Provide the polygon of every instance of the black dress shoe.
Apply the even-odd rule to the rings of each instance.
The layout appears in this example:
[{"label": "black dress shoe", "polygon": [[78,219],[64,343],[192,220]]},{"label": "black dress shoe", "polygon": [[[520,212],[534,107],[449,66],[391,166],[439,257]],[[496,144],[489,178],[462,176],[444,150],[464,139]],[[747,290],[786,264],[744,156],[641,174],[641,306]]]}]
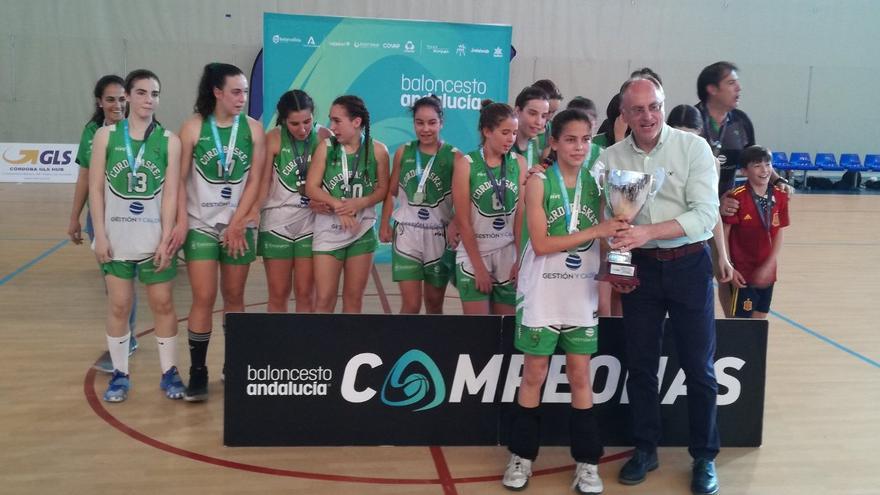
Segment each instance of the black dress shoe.
[{"label": "black dress shoe", "polygon": [[635,485],[644,481],[648,472],[652,471],[657,469],[659,465],[656,451],[650,453],[637,449],[632,458],[629,459],[622,468],[619,474],[619,483],[626,485]]},{"label": "black dress shoe", "polygon": [[715,464],[713,460],[709,459],[695,459],[693,465],[691,489],[693,494],[698,495],[715,495],[719,493],[719,486],[715,468]]}]

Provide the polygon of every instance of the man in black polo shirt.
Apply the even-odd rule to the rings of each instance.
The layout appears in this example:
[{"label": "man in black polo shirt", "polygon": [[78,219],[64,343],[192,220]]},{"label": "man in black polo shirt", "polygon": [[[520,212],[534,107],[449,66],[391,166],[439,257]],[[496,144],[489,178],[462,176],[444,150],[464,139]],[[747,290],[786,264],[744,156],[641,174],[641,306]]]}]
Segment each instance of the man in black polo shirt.
[{"label": "man in black polo shirt", "polygon": [[[737,73],[738,69],[733,63],[722,61],[706,66],[698,76],[697,91],[700,102],[696,105],[702,114],[703,126],[701,134],[708,142],[720,165],[718,192],[721,198],[720,214],[729,217],[737,212],[740,204],[729,193],[734,188],[736,171],[739,167],[740,157],[743,150],[756,143],[753,124],[745,112],[738,109],[741,89]],[[726,317],[731,317],[730,294],[726,287],[719,287],[719,301]],[[771,184],[789,184],[774,171],[771,177]],[[786,192],[790,192],[790,188],[786,187]]]},{"label": "man in black polo shirt", "polygon": [[700,101],[696,106],[702,112],[703,123],[702,136],[708,141],[713,152],[720,162],[721,170],[719,176],[719,195],[734,188],[735,176],[742,150],[755,144],[755,137],[753,124],[747,115],[737,108],[739,101],[741,89],[737,74],[738,69],[733,63],[721,61],[710,65],[704,68],[698,77],[697,90]]}]

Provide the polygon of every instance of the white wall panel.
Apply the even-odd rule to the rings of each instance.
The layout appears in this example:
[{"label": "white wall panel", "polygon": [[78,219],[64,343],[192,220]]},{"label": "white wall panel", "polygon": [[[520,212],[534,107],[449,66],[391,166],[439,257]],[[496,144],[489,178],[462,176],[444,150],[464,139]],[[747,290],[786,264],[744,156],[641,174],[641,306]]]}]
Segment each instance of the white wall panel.
[{"label": "white wall panel", "polygon": [[[511,97],[536,78],[553,78],[566,96],[583,95],[594,99],[603,114],[606,103],[632,69],[647,65],[658,71],[664,79],[669,106],[696,101],[695,79],[702,67],[720,59],[737,62],[744,90],[741,106],[755,121],[759,141],[780,150],[880,152],[877,126],[866,109],[880,108],[880,93],[873,89],[880,66],[876,25],[880,24],[880,2],[869,0],[547,0],[257,0],[145,0],[140,2],[105,0],[0,0],[0,110],[0,136],[20,141],[74,141],[89,112],[91,87],[99,75],[145,66],[158,73],[163,82],[161,118],[175,129],[191,109],[201,68],[210,61],[228,61],[248,72],[262,40],[262,15],[264,11],[292,13],[511,24],[518,57],[511,63]],[[814,73],[809,88],[809,120],[805,122],[810,66]]]}]

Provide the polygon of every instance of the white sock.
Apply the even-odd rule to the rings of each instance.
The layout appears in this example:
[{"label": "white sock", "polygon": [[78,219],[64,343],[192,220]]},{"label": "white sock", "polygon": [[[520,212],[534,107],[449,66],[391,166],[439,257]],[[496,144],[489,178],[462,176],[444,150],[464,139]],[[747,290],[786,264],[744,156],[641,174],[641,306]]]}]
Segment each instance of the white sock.
[{"label": "white sock", "polygon": [[177,335],[168,338],[156,337],[156,339],[158,346],[160,366],[163,374],[168,371],[171,367],[176,366],[177,358]]},{"label": "white sock", "polygon": [[124,336],[118,337],[107,335],[108,350],[110,354],[114,369],[119,371],[127,375],[129,374],[129,349],[130,333],[126,333]]}]

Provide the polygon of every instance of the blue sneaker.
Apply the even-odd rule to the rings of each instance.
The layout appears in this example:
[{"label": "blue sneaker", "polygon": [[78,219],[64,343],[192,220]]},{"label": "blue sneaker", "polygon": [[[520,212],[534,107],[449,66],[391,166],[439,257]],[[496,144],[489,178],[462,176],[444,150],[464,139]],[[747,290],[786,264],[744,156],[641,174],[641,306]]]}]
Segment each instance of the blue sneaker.
[{"label": "blue sneaker", "polygon": [[114,370],[107,389],[103,396],[103,401],[115,403],[126,400],[130,385],[129,375],[125,374],[118,370]]},{"label": "blue sneaker", "polygon": [[94,363],[93,368],[98,371],[103,373],[112,374],[115,369],[112,362],[109,352],[105,351],[98,360]]},{"label": "blue sneaker", "polygon": [[129,356],[133,355],[134,353],[138,348],[138,342],[135,336],[134,331],[132,331],[130,336],[129,345]]},{"label": "blue sneaker", "polygon": [[172,366],[169,370],[162,374],[160,382],[160,388],[164,391],[167,398],[174,400],[178,400],[184,397],[186,388],[181,379],[176,366]]}]

